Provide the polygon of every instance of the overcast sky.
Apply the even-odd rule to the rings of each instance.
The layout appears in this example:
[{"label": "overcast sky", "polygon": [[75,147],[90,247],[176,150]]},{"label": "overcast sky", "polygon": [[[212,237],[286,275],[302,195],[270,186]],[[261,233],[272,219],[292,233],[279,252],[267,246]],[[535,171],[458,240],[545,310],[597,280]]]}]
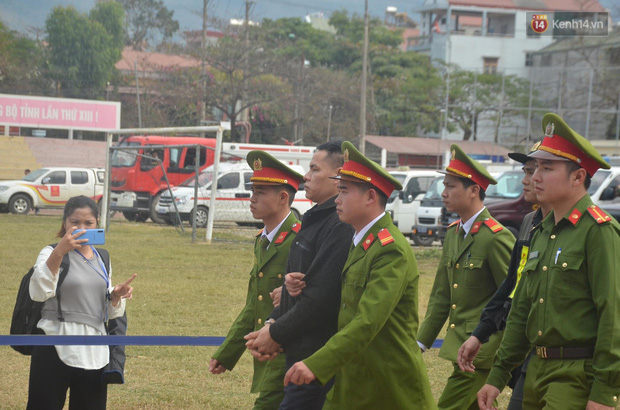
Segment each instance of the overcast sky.
[{"label": "overcast sky", "polygon": [[[308,13],[323,12],[328,17],[333,11],[345,9],[351,14],[363,15],[365,0],[255,0],[250,18],[260,20],[264,18],[303,17]],[[11,28],[20,31],[25,31],[31,27],[44,28],[45,20],[54,6],[59,5],[65,6],[72,5],[79,11],[86,13],[94,6],[96,0],[0,0],[0,19]],[[202,0],[164,0],[165,5],[174,12],[174,17],[180,22],[180,31],[199,29],[202,27]],[[369,9],[372,16],[383,18],[387,7],[394,6],[400,11],[404,11],[416,19],[413,10],[423,4],[425,0],[369,0]],[[244,17],[245,0],[209,0],[209,13],[225,20]],[[599,0],[604,7],[613,8],[615,13],[619,13],[618,0]]]},{"label": "overcast sky", "polygon": [[[345,9],[352,13],[363,14],[364,8],[364,0],[256,0],[251,13],[251,18],[257,20],[265,18],[302,17],[309,13],[322,12],[329,16],[333,11]],[[53,7],[59,5],[66,6],[71,5],[81,12],[87,12],[95,5],[95,0],[0,0],[0,17],[4,23],[13,29],[21,31],[33,26],[43,28],[45,20]],[[174,17],[179,21],[181,31],[202,28],[202,0],[164,0],[166,7],[174,11]],[[245,0],[209,0],[208,13],[224,19],[235,18],[243,18],[245,13]],[[369,0],[369,9],[372,16],[383,17],[386,7],[395,6],[401,11],[405,11],[411,15],[416,4],[422,4],[424,0]]]}]

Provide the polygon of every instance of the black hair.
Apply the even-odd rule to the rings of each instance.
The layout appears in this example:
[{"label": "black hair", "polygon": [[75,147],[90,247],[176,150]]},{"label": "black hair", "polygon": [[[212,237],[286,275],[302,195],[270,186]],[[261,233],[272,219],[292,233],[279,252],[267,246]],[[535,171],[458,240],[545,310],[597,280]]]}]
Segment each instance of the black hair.
[{"label": "black hair", "polygon": [[478,185],[480,189],[479,190],[479,197],[481,201],[484,201],[486,194],[485,190],[477,184],[473,180],[466,178],[459,177],[459,178],[462,182],[465,189],[469,187],[474,185]]},{"label": "black hair", "polygon": [[[566,167],[567,170],[569,175],[583,167],[578,164],[572,161],[568,161]],[[591,177],[586,171],[586,176],[584,182],[584,186],[587,191],[590,188],[591,182]]]},{"label": "black hair", "polygon": [[331,161],[334,168],[341,168],[344,164],[344,156],[342,153],[342,141],[329,141],[319,145],[314,152],[321,151],[326,151],[327,153],[325,158],[329,161]]},{"label": "black hair", "polygon": [[382,209],[385,209],[387,202],[388,198],[386,194],[378,188],[375,186],[369,183],[362,182],[357,184],[362,192],[366,192],[371,189],[375,190],[378,196],[378,200],[380,205],[381,205]]},{"label": "black hair", "polygon": [[63,218],[61,228],[56,236],[62,238],[66,233],[66,229],[65,222],[73,213],[76,209],[85,208],[90,208],[93,215],[98,222],[99,218],[99,210],[96,202],[92,199],[82,195],[78,196],[72,197],[66,202],[63,213]]}]

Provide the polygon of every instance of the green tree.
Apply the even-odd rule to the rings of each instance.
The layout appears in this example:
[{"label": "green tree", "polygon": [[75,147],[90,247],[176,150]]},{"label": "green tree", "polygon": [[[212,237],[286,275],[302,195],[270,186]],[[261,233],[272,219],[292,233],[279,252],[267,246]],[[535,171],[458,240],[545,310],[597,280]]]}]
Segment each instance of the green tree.
[{"label": "green tree", "polygon": [[49,83],[45,75],[45,51],[38,42],[31,40],[16,32],[9,29],[0,21],[0,90],[5,93],[26,94],[30,93],[41,94],[47,93],[49,88]]},{"label": "green tree", "polygon": [[[479,120],[483,117],[488,120],[492,120],[497,124],[504,121],[524,116],[527,112],[523,111],[508,110],[507,107],[527,107],[529,100],[529,81],[514,75],[482,74],[464,70],[453,65],[448,68],[450,72],[449,105],[448,114],[449,120],[448,129],[453,132],[459,127],[463,132],[463,140],[476,139]],[[494,142],[498,142],[499,136],[497,127],[495,128]]]},{"label": "green tree", "polygon": [[[238,37],[229,36],[220,39],[217,43],[207,49],[206,57],[209,67],[206,82],[206,94],[204,98],[207,107],[218,110],[225,115],[232,125],[236,124],[239,115],[248,108],[270,103],[290,90],[289,86],[278,77],[270,72],[267,67],[274,67],[274,57],[271,52],[256,45],[251,45],[249,49]],[[237,129],[233,125],[231,132],[231,139],[238,142],[242,139]],[[201,90],[198,86],[196,91]],[[247,58],[248,63],[244,64]]]},{"label": "green tree", "polygon": [[156,35],[160,35],[165,41],[171,38],[179,29],[179,22],[173,18],[174,11],[167,9],[162,0],[120,0],[125,10],[126,16],[125,43],[136,50],[143,50],[146,46],[149,40],[154,39]]},{"label": "green tree", "polygon": [[[70,6],[65,8],[56,6],[46,20],[46,29],[49,52],[50,77],[57,82],[57,95],[91,98],[101,96],[104,87],[113,74],[115,64],[120,57],[119,43],[115,40],[118,36],[118,32],[108,32],[102,23],[78,12]],[[118,6],[113,3],[98,3],[93,12],[94,18],[101,18],[111,30],[122,26],[122,13],[118,13]],[[111,17],[115,17],[119,21],[113,22]]]}]

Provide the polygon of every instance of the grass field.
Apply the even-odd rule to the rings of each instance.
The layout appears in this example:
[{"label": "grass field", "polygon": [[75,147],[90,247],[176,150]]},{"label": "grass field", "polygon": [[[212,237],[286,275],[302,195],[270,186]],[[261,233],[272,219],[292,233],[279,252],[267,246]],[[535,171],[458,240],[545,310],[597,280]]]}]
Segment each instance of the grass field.
[{"label": "grass field", "polygon": [[[129,333],[135,335],[223,336],[244,304],[249,270],[253,260],[251,239],[253,231],[229,226],[215,230],[214,238],[226,238],[209,244],[202,243],[192,244],[189,236],[180,236],[175,229],[151,224],[136,224],[114,220],[107,236],[107,248],[111,255],[114,283],[124,280],[134,273],[138,273],[134,286],[134,298],[128,302]],[[171,347],[127,346],[126,384],[109,386],[108,409],[250,409],[255,398],[249,391],[252,369],[250,354],[245,354],[233,371],[217,376],[207,373],[208,361],[216,347]],[[55,234],[60,226],[60,216],[40,215],[23,216],[0,214],[0,334],[7,334],[19,282],[45,245],[56,242]],[[0,346],[0,409],[23,409],[26,403],[30,359],[5,346]],[[420,318],[424,313],[441,249],[414,249],[420,267]],[[437,348],[424,355],[435,398],[439,397],[451,369],[451,364],[437,357]],[[502,393],[500,407],[505,408],[508,394]],[[198,236],[205,237],[203,229]]]}]

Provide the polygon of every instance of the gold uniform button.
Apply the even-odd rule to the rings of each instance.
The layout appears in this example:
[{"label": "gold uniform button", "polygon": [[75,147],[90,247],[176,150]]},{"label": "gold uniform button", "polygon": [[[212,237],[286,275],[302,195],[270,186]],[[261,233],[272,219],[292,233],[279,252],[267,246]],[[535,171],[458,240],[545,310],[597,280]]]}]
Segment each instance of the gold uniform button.
[{"label": "gold uniform button", "polygon": [[452,329],[456,328],[455,327],[455,324],[451,324],[450,327]]},{"label": "gold uniform button", "polygon": [[455,289],[458,288],[458,284],[455,283],[453,286]]},{"label": "gold uniform button", "polygon": [[452,307],[452,309],[456,309],[456,304],[453,304]]},{"label": "gold uniform button", "polygon": [[262,323],[262,319],[259,318],[257,321],[258,324],[261,324]]},{"label": "gold uniform button", "polygon": [[618,397],[617,396],[613,396],[613,401],[617,401],[618,399]]},{"label": "gold uniform button", "polygon": [[262,301],[263,300],[263,296],[261,295],[259,295],[258,298],[259,301]]},{"label": "gold uniform button", "polygon": [[472,263],[470,263],[469,267],[472,268],[474,267],[474,264]]},{"label": "gold uniform button", "polygon": [[554,234],[550,236],[550,239],[553,239],[551,240],[556,239],[556,235]]},{"label": "gold uniform button", "polygon": [[545,271],[549,270],[548,269],[548,267],[547,266],[543,266],[542,270]]},{"label": "gold uniform button", "polygon": [[538,336],[542,336],[543,332],[539,330],[538,332]]},{"label": "gold uniform button", "polygon": [[565,261],[562,265],[563,268],[566,268],[567,267],[567,263]]},{"label": "gold uniform button", "polygon": [[281,279],[282,278],[282,274],[278,274],[278,279]]},{"label": "gold uniform button", "polygon": [[542,303],[540,304],[544,303],[544,299],[542,298],[540,298],[539,301],[539,303]]},{"label": "gold uniform button", "polygon": [[258,276],[261,278],[265,275],[264,274],[263,272],[259,272]]},{"label": "gold uniform button", "polygon": [[460,265],[458,262],[456,265],[457,270],[459,267],[460,269]]}]

